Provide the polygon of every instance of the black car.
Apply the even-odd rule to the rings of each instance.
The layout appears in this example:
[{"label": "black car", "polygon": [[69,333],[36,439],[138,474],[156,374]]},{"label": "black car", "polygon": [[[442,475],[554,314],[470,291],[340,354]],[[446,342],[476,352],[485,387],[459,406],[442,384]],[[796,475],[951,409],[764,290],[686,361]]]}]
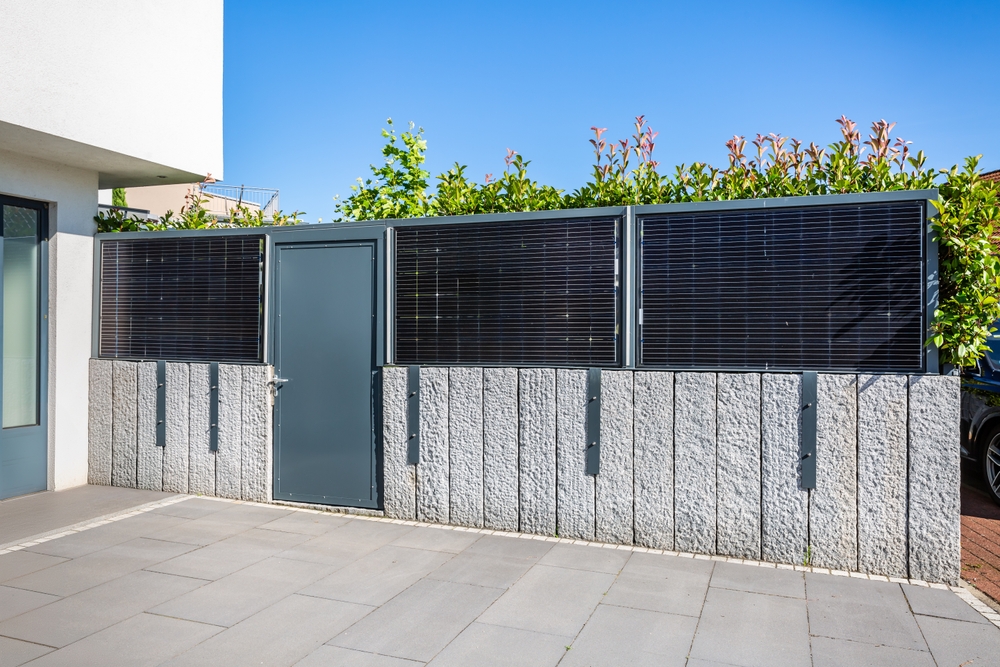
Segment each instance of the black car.
[{"label": "black car", "polygon": [[983,476],[987,489],[995,502],[1000,503],[1000,338],[991,338],[987,354],[977,363],[976,367],[964,370],[962,376],[962,440],[961,453],[963,458],[973,463]]}]

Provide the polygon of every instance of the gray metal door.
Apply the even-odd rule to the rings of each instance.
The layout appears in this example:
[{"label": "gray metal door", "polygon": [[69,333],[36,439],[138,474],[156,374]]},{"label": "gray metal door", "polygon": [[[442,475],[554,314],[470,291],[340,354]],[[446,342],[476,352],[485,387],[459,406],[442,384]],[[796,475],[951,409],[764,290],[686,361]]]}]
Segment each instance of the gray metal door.
[{"label": "gray metal door", "polygon": [[376,324],[376,244],[369,242],[276,245],[274,355],[276,377],[274,498],[294,501],[363,507],[377,507],[376,446],[373,412]]}]

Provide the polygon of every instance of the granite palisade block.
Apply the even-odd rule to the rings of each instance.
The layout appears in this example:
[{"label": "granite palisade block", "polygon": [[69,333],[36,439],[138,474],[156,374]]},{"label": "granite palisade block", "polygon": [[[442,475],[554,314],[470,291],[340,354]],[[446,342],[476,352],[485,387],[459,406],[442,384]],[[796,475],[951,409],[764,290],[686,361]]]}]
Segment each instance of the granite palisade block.
[{"label": "granite palisade block", "polygon": [[482,527],[483,523],[483,369],[454,367],[449,370],[449,396],[448,417],[449,423],[450,523],[470,527]]},{"label": "granite palisade block", "polygon": [[138,364],[137,375],[137,398],[138,402],[137,421],[137,456],[138,460],[137,477],[137,487],[141,489],[162,491],[163,467],[163,448],[156,445],[157,399],[157,362],[144,362]]},{"label": "granite palisade block", "polygon": [[210,450],[210,403],[211,397],[209,364],[193,364],[189,365],[190,390],[189,401],[189,474],[188,489],[190,494],[215,495],[216,463],[216,453]]},{"label": "granite palisade block", "polygon": [[91,359],[89,365],[89,415],[88,438],[88,482],[93,485],[112,485],[112,390],[113,362],[105,360]]},{"label": "granite palisade block", "polygon": [[600,426],[601,430],[600,471],[596,478],[596,498],[597,540],[610,543],[630,544],[634,541],[633,526],[633,371],[602,371]]},{"label": "granite palisade block", "polygon": [[408,440],[407,423],[407,406],[408,368],[399,366],[382,369],[383,411],[383,457],[384,479],[384,510],[387,516],[398,519],[411,520],[416,518],[415,502],[416,492],[416,466],[407,463]]},{"label": "granite palisade block", "polygon": [[634,462],[634,529],[635,543],[644,547],[673,550],[674,546],[674,513],[673,508],[674,486],[674,374],[670,372],[638,371],[634,373],[634,419],[635,423]]},{"label": "granite palisade block", "polygon": [[241,474],[242,458],[242,371],[239,365],[220,364],[218,382],[218,451],[216,455],[216,496],[240,500],[242,488]]},{"label": "granite palisade block", "polygon": [[271,451],[272,414],[270,380],[272,376],[271,366],[259,365],[242,365],[242,422],[241,431],[242,437],[241,490],[240,495],[243,500],[258,502],[269,502],[271,498],[272,463]]},{"label": "granite palisade block", "polygon": [[716,504],[717,500],[716,421],[716,373],[675,373],[674,443],[675,495],[675,548],[681,551],[711,554],[716,551]]},{"label": "granite palisade block", "polygon": [[801,489],[801,466],[800,461],[802,404],[801,399],[802,376],[798,374],[762,374],[762,417],[761,422],[762,492],[762,559],[766,561],[796,564],[801,564],[806,557],[808,546],[808,491]]},{"label": "granite palisade block", "polygon": [[484,368],[483,373],[484,463],[484,526],[495,530],[518,531],[519,523],[518,434],[518,370],[513,368]]},{"label": "granite palisade block", "polygon": [[555,369],[523,369],[519,371],[519,490],[520,528],[522,532],[546,535],[553,535],[556,531],[556,422]]},{"label": "granite palisade block", "polygon": [[138,405],[137,382],[137,362],[115,361],[112,364],[112,485],[120,487],[135,488],[137,481],[137,409]]},{"label": "granite palisade block", "polygon": [[449,523],[449,467],[448,414],[449,368],[421,367],[420,372],[420,462],[416,471],[416,502],[417,518],[422,521]]},{"label": "granite palisade block", "polygon": [[927,376],[909,377],[909,526],[909,577],[958,585],[961,566],[960,502],[960,419],[961,385],[959,376]]},{"label": "granite palisade block", "polygon": [[907,377],[898,375],[860,375],[858,379],[858,549],[859,572],[900,577],[907,577]]},{"label": "granite palisade block", "polygon": [[759,374],[750,373],[738,374],[719,373],[718,378],[718,434],[718,488],[717,541],[719,554],[750,559],[761,559],[761,379]]},{"label": "granite palisade block", "polygon": [[816,566],[848,571],[857,571],[857,377],[853,375],[817,374],[817,431],[816,488],[810,492],[810,529],[811,563]]},{"label": "granite palisade block", "polygon": [[562,537],[593,540],[595,535],[595,477],[585,473],[587,440],[587,402],[588,374],[586,370],[558,369],[556,393],[557,401],[557,457],[557,533]]},{"label": "granite palisade block", "polygon": [[189,450],[190,398],[189,364],[185,363],[167,363],[165,371],[166,379],[166,399],[165,410],[166,422],[165,445],[163,455],[163,490],[176,493],[187,493],[189,488]]}]

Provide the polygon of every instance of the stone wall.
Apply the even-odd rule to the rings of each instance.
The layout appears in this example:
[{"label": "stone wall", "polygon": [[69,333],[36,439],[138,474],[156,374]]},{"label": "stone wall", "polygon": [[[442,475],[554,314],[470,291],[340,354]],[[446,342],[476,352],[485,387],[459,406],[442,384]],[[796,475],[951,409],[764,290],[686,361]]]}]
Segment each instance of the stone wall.
[{"label": "stone wall", "polygon": [[210,450],[210,364],[188,363],[166,363],[165,389],[166,427],[165,447],[156,445],[157,363],[90,359],[90,379],[89,483],[96,484],[205,495],[262,502],[271,501],[272,421],[271,399],[268,383],[272,373],[269,366],[219,364],[218,451]]},{"label": "stone wall", "polygon": [[601,466],[598,476],[585,475],[587,371],[558,369],[422,368],[420,382],[421,464],[406,464],[407,368],[387,367],[384,371],[384,508],[391,517],[498,529],[795,564],[891,576],[957,583],[960,564],[959,501],[959,378],[944,376],[819,375],[817,385],[817,487],[810,491],[800,488],[801,374],[605,371],[602,375]]}]

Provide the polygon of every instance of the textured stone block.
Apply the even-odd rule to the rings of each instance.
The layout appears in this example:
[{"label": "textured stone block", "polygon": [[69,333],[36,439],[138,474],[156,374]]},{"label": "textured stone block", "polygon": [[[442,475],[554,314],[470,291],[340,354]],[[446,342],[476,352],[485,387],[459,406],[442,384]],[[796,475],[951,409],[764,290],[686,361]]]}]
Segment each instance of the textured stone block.
[{"label": "textured stone block", "polygon": [[810,492],[810,529],[811,563],[816,566],[849,571],[857,571],[857,376],[851,375],[819,374],[817,378],[817,433],[816,488]]},{"label": "textured stone block", "polygon": [[622,544],[630,544],[634,542],[633,523],[633,371],[603,371],[601,385],[601,429],[600,472],[596,479],[596,534],[599,541]]},{"label": "textured stone block", "polygon": [[89,417],[88,440],[88,482],[93,485],[112,485],[112,407],[113,403],[112,378],[113,374],[111,361],[91,359],[89,365]]},{"label": "textured stone block", "polygon": [[909,381],[909,524],[908,528],[909,550],[909,577],[958,585],[961,565],[960,505],[960,431],[961,391],[960,378],[956,376],[910,376]]},{"label": "textured stone block", "polygon": [[734,374],[719,373],[718,378],[717,462],[718,480],[717,549],[719,554],[750,559],[761,559],[761,379],[759,374],[750,373]]},{"label": "textured stone block", "polygon": [[166,378],[166,435],[163,456],[163,491],[179,493],[187,493],[189,488],[189,454],[190,394],[189,365],[185,363],[167,363],[165,372]]},{"label": "textured stone block", "polygon": [[556,385],[557,415],[556,423],[557,501],[557,531],[560,537],[595,540],[595,476],[585,474],[587,438],[586,430],[588,395],[588,374],[587,370],[559,369],[557,373]]},{"label": "textured stone block", "polygon": [[485,368],[483,372],[484,452],[484,526],[496,530],[518,531],[519,525],[518,434],[518,370],[511,368]]},{"label": "textured stone block", "polygon": [[449,422],[450,524],[481,528],[483,524],[483,368],[450,368],[448,378],[449,392],[448,418]]},{"label": "textured stone block", "polygon": [[210,368],[208,364],[189,364],[190,379],[189,418],[189,493],[215,496],[216,456],[210,449]]},{"label": "textured stone block", "polygon": [[907,554],[907,377],[894,375],[861,375],[858,379],[858,562],[860,572],[901,577],[907,577]]},{"label": "textured stone block", "polygon": [[801,489],[800,445],[801,441],[801,394],[802,376],[797,374],[762,374],[761,454],[762,458],[762,559],[766,561],[796,564],[804,563],[808,546],[808,491]]},{"label": "textured stone block", "polygon": [[240,365],[219,364],[218,409],[218,451],[216,455],[216,496],[240,500],[242,487],[241,475],[242,455],[242,370]]},{"label": "textured stone block", "polygon": [[137,486],[141,489],[162,491],[163,469],[163,448],[156,445],[157,387],[157,362],[144,362],[138,364],[137,385],[138,402],[137,423],[137,449],[138,455]]},{"label": "textured stone block", "polygon": [[270,502],[272,498],[272,459],[271,452],[272,416],[271,393],[269,382],[272,376],[272,367],[263,365],[247,365],[242,367],[242,407],[241,489],[240,493],[243,500],[259,502]]},{"label": "textured stone block", "polygon": [[407,463],[408,434],[407,429],[407,403],[408,371],[407,367],[383,367],[382,372],[383,414],[383,465],[384,495],[383,504],[386,515],[393,518],[412,520],[416,518],[416,466]]},{"label": "textured stone block", "polygon": [[673,550],[674,546],[674,374],[669,372],[653,372],[637,371],[634,376],[634,413],[635,427],[634,460],[634,527],[635,543],[644,547]]},{"label": "textured stone block", "polygon": [[675,373],[674,439],[675,453],[675,549],[688,552],[714,553],[716,548],[717,467],[716,452],[716,373]]},{"label": "textured stone block", "polygon": [[138,405],[137,382],[137,362],[115,361],[112,364],[112,485],[122,487],[135,488],[137,481],[137,411]]},{"label": "textured stone block", "polygon": [[552,535],[556,532],[556,423],[555,369],[520,369],[519,374],[519,487],[520,531],[528,533]]},{"label": "textured stone block", "polygon": [[416,500],[417,518],[422,521],[448,523],[450,510],[449,493],[448,389],[449,385],[449,368],[421,367],[420,374],[420,461],[416,471]]}]

